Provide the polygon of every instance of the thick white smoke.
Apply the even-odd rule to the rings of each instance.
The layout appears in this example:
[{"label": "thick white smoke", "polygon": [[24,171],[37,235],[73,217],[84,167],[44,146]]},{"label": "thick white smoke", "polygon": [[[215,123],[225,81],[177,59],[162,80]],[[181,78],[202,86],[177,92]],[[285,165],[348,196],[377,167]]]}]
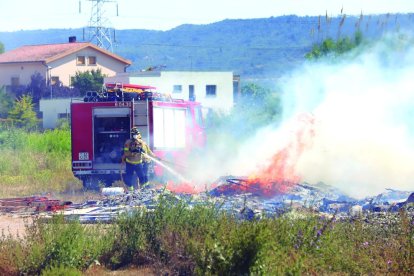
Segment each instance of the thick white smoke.
[{"label": "thick white smoke", "polygon": [[[250,176],[260,173],[260,168],[271,166],[270,161],[275,154],[289,147],[291,158],[285,159],[303,181],[312,184],[322,182],[340,189],[351,196],[358,198],[375,195],[384,191],[385,188],[414,191],[414,47],[409,47],[408,37],[389,37],[357,55],[344,56],[342,61],[307,64],[284,78],[282,85],[284,120],[277,129],[270,126],[260,130],[256,134],[246,133],[249,138],[247,142],[233,141],[223,139],[214,141],[214,150],[202,156],[201,160],[193,162],[190,175],[194,183],[203,185],[225,175]],[[311,126],[297,119],[304,114],[315,119]],[[298,137],[300,127],[312,127],[314,132]]]},{"label": "thick white smoke", "polygon": [[[407,36],[404,41],[399,37],[390,37],[356,58],[346,58],[340,63],[320,63],[305,66],[286,79],[283,90],[285,98],[286,118],[305,112],[311,113],[315,119],[315,135],[307,141],[305,150],[296,166],[296,171],[304,181],[311,183],[323,182],[339,188],[355,197],[360,197],[377,194],[387,188],[414,191],[414,47],[408,47]],[[394,47],[390,47],[391,41]]]}]

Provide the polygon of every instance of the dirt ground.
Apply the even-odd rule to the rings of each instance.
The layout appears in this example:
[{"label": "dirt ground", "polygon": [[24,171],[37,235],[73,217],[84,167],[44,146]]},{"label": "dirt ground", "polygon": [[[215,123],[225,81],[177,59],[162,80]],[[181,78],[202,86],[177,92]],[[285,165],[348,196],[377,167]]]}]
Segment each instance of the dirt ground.
[{"label": "dirt ground", "polygon": [[1,214],[0,217],[0,233],[6,236],[11,236],[15,238],[19,237],[23,237],[25,234],[25,226],[29,223],[31,223],[31,219],[32,218],[23,216],[17,215],[6,214]]}]

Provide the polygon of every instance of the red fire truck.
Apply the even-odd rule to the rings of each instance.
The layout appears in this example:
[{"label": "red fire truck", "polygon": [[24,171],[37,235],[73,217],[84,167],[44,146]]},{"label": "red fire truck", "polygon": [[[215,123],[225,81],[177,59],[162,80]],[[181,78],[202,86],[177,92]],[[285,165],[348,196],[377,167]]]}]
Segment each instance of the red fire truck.
[{"label": "red fire truck", "polygon": [[[203,126],[201,103],[174,99],[153,91],[154,87],[134,85],[105,84],[106,90],[102,93],[94,93],[94,97],[87,97],[82,101],[72,101],[71,107],[72,170],[75,176],[81,180],[85,188],[95,188],[99,185],[109,185],[114,181],[119,180],[125,168],[121,166],[121,158],[125,141],[130,138],[130,129],[134,126],[138,127],[144,139],[157,156],[171,164],[182,164],[198,149],[202,149],[205,144],[205,134]],[[163,169],[154,165],[154,176],[163,176]]]}]

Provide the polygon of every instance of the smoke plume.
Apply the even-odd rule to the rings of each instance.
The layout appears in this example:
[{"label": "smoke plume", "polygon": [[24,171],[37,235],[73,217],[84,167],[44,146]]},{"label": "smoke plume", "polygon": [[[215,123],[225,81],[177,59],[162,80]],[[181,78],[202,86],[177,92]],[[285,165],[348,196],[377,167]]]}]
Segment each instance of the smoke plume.
[{"label": "smoke plume", "polygon": [[[254,133],[246,133],[247,141],[223,139],[208,142],[215,145],[197,161],[193,162],[190,176],[194,183],[206,183],[225,175],[246,176],[270,179],[283,179],[314,184],[321,182],[338,188],[351,196],[359,198],[375,195],[389,188],[410,191],[414,189],[414,48],[409,46],[413,40],[408,36],[389,36],[382,41],[336,60],[308,64],[284,77],[282,82],[283,106],[283,121],[275,129],[274,122]],[[209,187],[197,187],[198,191]]]},{"label": "smoke plume", "polygon": [[286,79],[284,87],[286,119],[301,113],[310,113],[314,118],[314,135],[304,142],[306,146],[295,166],[295,170],[302,180],[311,183],[323,182],[337,187],[355,197],[361,197],[383,192],[385,188],[391,188],[410,191],[414,189],[414,119],[414,47],[407,47],[410,43],[407,37],[391,36],[354,58],[344,57],[344,61],[335,64],[321,63],[306,66]]}]

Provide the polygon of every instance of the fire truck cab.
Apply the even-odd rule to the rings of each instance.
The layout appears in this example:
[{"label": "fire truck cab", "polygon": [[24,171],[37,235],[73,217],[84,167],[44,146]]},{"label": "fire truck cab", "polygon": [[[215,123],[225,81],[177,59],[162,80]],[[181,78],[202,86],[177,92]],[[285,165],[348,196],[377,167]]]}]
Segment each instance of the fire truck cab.
[{"label": "fire truck cab", "polygon": [[[130,85],[121,85],[121,88],[106,84],[107,91],[92,100],[75,101],[71,102],[71,131],[72,153],[72,170],[75,176],[81,180],[85,188],[95,189],[100,186],[110,186],[115,180],[120,180],[125,169],[121,164],[121,158],[125,141],[130,138],[130,130],[134,125],[140,130],[143,140],[147,142],[154,154],[168,162],[181,164],[187,161],[191,154],[204,147],[206,139],[203,125],[202,112],[200,103],[173,99],[152,91],[153,87]],[[166,177],[163,169],[155,165],[152,170],[154,175],[160,177]]]}]

